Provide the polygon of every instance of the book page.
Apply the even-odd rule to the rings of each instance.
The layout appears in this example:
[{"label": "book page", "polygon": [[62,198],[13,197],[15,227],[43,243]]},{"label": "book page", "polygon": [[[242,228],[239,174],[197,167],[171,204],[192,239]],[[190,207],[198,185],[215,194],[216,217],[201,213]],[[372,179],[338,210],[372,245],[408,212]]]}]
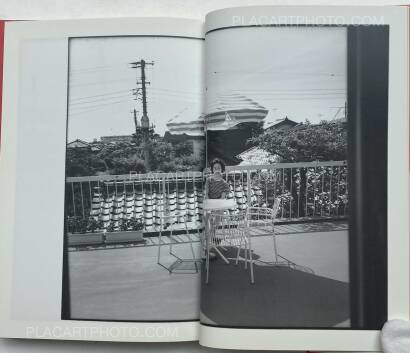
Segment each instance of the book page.
[{"label": "book page", "polygon": [[182,341],[197,340],[200,266],[199,241],[201,226],[202,178],[204,142],[202,126],[194,131],[187,126],[199,119],[202,111],[202,66],[203,50],[202,23],[189,20],[142,19],[64,21],[6,24],[4,103],[1,170],[10,171],[2,174],[2,203],[8,199],[7,212],[2,213],[2,260],[1,333],[3,337],[124,341]]},{"label": "book page", "polygon": [[[382,12],[373,8],[350,9],[249,7],[216,11],[206,17],[205,78],[206,88],[205,111],[208,171],[205,210],[205,255],[201,284],[201,344],[218,348],[347,350],[377,349],[377,333],[393,313],[407,316],[408,291],[394,292],[402,298],[395,310],[390,290],[395,266],[408,270],[408,248],[390,248],[395,241],[407,244],[408,226],[406,217],[393,222],[395,217],[387,206],[392,197],[406,209],[407,192],[395,194],[393,185],[407,190],[407,169],[394,159],[395,147],[408,154],[408,136],[399,129],[407,124],[407,111],[392,113],[402,102],[405,107],[408,98],[390,90],[393,85],[406,89],[407,78],[395,74],[392,64],[406,70],[407,53],[397,46],[397,40],[406,34],[405,10],[390,8]],[[395,263],[399,251],[405,262]],[[408,282],[408,276],[400,276],[401,281]],[[393,18],[402,24],[394,27]],[[393,163],[397,181],[391,172]],[[392,145],[391,138],[401,143]]]}]

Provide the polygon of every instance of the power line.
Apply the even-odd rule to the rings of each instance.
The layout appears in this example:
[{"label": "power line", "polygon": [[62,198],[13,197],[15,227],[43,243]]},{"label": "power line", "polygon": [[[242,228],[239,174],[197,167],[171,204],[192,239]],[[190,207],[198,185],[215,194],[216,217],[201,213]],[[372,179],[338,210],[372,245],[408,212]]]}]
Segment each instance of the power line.
[{"label": "power line", "polygon": [[263,71],[241,70],[228,70],[226,71],[215,71],[207,72],[207,75],[216,75],[241,74],[260,75],[258,74],[269,75],[271,74],[276,75],[284,75],[288,76],[291,75],[296,76],[294,75],[301,76],[315,76],[338,77],[343,77],[347,75],[341,73],[321,72],[288,72],[280,70],[276,71]]},{"label": "power line", "polygon": [[114,92],[101,94],[89,96],[80,97],[76,98],[70,98],[70,101],[84,100],[85,99],[91,98],[95,98],[99,97],[108,96],[121,93],[128,92],[132,92],[129,90],[119,90],[121,91],[116,91]]},{"label": "power line", "polygon": [[203,93],[195,92],[179,90],[170,89],[162,88],[150,88],[152,87],[148,88],[151,91],[163,91],[170,92],[176,94],[180,94],[195,95],[199,95],[201,96],[205,94]]},{"label": "power line", "polygon": [[128,99],[127,100],[123,100],[119,101],[106,103],[104,105],[104,103],[92,106],[82,107],[74,107],[70,109],[86,109],[94,107],[106,106],[108,105],[117,104],[125,102],[130,102],[128,103],[132,102]]},{"label": "power line", "polygon": [[339,96],[332,96],[334,97],[329,96],[327,97],[303,97],[297,98],[299,97],[280,98],[275,97],[267,98],[263,98],[263,100],[276,100],[274,101],[283,100],[332,100],[341,99],[345,97]]},{"label": "power line", "polygon": [[282,97],[286,98],[287,97],[306,97],[304,98],[311,97],[324,97],[324,98],[333,96],[335,97],[342,96],[346,96],[346,93],[338,93],[318,94],[308,93],[298,94],[300,93],[294,94],[282,94],[264,93],[260,93],[258,94],[254,94],[251,96],[256,96],[260,98],[261,99],[278,98],[278,99]]},{"label": "power line", "polygon": [[124,62],[123,63],[119,63],[115,65],[107,65],[95,66],[75,68],[70,68],[70,71],[74,72],[83,71],[95,70],[106,69],[115,68],[121,65],[124,65],[126,68],[128,65],[128,63]]},{"label": "power line", "polygon": [[71,103],[70,101],[69,105],[71,106],[80,105],[86,105],[88,104],[97,102],[102,101],[106,101],[111,99],[115,99],[127,97],[127,95],[118,95],[116,96],[108,97],[104,97],[87,101],[83,101]]},{"label": "power line", "polygon": [[100,107],[97,107],[86,109],[76,111],[72,112],[69,111],[69,116],[78,115],[89,113],[96,112],[94,111],[99,111],[105,109],[109,109],[110,107],[111,106],[106,107],[102,106],[103,107],[99,106]]},{"label": "power line", "polygon": [[244,92],[258,92],[262,91],[263,92],[268,91],[266,92],[275,91],[293,92],[304,91],[346,91],[346,88],[313,88],[295,89],[292,88],[288,89],[232,89],[228,91],[237,92],[235,91]]},{"label": "power line", "polygon": [[99,81],[90,83],[78,84],[71,84],[70,87],[90,86],[94,85],[98,85],[102,84],[118,82],[131,81],[130,79],[119,79],[117,80]]}]

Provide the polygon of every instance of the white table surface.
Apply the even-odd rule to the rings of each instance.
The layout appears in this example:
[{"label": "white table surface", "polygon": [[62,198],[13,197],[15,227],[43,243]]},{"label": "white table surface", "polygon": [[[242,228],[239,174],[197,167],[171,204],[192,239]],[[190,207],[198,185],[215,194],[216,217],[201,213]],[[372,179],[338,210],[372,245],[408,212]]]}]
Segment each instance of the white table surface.
[{"label": "white table surface", "polygon": [[232,199],[206,199],[203,204],[203,208],[205,211],[220,210],[226,210],[235,207],[236,202]]}]

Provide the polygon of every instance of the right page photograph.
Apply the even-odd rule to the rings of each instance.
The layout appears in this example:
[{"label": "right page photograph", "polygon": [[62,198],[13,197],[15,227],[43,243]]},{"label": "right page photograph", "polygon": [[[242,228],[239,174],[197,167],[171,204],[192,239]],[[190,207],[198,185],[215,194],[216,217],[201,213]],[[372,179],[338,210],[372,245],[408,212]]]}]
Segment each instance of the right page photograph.
[{"label": "right page photograph", "polygon": [[380,330],[387,319],[387,160],[389,57],[389,25],[346,26],[242,25],[211,29],[206,35],[206,84],[205,127],[207,151],[204,254],[201,289],[201,324],[208,326],[230,328],[246,328],[362,330]]}]

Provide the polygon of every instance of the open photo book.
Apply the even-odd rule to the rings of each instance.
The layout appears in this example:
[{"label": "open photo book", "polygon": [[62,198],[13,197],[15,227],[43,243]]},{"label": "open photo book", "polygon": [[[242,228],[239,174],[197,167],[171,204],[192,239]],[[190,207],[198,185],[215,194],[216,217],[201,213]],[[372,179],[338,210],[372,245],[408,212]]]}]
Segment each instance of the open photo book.
[{"label": "open photo book", "polygon": [[0,337],[23,338],[150,342],[198,341],[204,346],[229,349],[380,351],[380,330],[388,319],[409,319],[409,23],[408,7],[245,7],[213,11],[202,21],[171,18],[150,18],[4,22],[4,38],[0,170]]}]

